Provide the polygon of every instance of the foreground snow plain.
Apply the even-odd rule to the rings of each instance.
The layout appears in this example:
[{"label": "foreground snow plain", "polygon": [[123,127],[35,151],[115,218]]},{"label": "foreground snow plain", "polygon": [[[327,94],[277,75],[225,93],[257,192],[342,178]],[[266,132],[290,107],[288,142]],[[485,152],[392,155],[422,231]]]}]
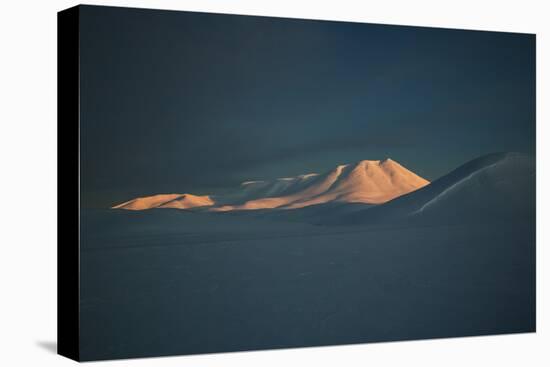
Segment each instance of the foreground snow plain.
[{"label": "foreground snow plain", "polygon": [[528,156],[500,153],[471,162],[423,188],[382,205],[329,203],[292,210],[266,210],[219,212],[200,210],[156,209],[141,211],[113,210],[86,210],[82,211],[81,268],[81,303],[82,355],[84,359],[94,359],[229,351],[508,333],[529,332],[535,330],[535,262],[534,165]]}]

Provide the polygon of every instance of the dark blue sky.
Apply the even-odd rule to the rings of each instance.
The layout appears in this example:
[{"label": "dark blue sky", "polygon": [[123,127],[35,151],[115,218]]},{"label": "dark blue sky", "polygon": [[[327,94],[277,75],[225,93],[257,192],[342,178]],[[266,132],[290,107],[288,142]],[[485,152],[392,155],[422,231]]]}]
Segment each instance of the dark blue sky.
[{"label": "dark blue sky", "polygon": [[327,170],[338,164],[367,159],[392,158],[431,181],[471,159],[495,151],[517,151],[535,154],[535,35],[257,17],[83,6],[81,10],[81,175],[83,206],[107,206],[136,196],[164,192],[192,192],[202,194],[252,179],[272,178]]}]

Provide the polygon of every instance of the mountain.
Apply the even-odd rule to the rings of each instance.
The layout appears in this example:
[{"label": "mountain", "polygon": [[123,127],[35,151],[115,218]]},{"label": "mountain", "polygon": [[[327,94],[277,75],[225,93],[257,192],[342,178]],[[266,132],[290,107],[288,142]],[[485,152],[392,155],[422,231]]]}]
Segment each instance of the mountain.
[{"label": "mountain", "polygon": [[242,204],[226,205],[213,209],[221,211],[228,210],[242,210],[275,208],[286,209],[294,209],[331,202],[379,204],[418,189],[428,184],[429,182],[390,159],[372,161],[364,160],[354,164],[341,165],[324,174],[318,175],[314,174],[304,175],[294,178],[280,179],[276,182],[264,183],[251,183],[246,186],[263,185],[272,195],[246,201]]},{"label": "mountain", "polygon": [[349,203],[380,204],[388,201],[426,186],[429,182],[391,159],[383,160],[365,160],[352,164],[341,165],[323,174],[310,173],[294,177],[281,178],[267,181],[251,181],[243,182],[238,189],[223,195],[197,196],[189,194],[162,194],[132,200],[112,207],[118,209],[141,210],[155,208],[171,208],[186,209],[209,206],[209,211],[223,211],[269,209],[297,209],[309,206],[328,203]]},{"label": "mountain", "polygon": [[382,205],[346,212],[337,216],[329,216],[319,208],[314,216],[317,222],[344,224],[365,224],[425,221],[432,223],[442,222],[451,223],[470,221],[471,222],[485,223],[498,219],[518,220],[531,219],[535,214],[535,160],[526,154],[516,153],[495,153],[472,160],[421,189],[396,198]]},{"label": "mountain", "polygon": [[187,209],[197,207],[210,206],[215,204],[209,196],[198,196],[190,194],[159,194],[152,196],[137,198],[112,207],[114,209],[138,210],[142,210],[154,208],[168,208]]}]

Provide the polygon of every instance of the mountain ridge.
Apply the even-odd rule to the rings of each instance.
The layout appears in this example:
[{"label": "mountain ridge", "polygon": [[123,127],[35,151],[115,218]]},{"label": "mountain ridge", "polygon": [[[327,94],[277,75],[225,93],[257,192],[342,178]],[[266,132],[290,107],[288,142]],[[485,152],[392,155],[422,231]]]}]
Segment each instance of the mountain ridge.
[{"label": "mountain ridge", "polygon": [[207,207],[211,211],[224,211],[270,209],[295,209],[313,205],[331,202],[348,203],[380,204],[430,184],[427,180],[417,175],[390,158],[380,160],[362,160],[354,163],[339,165],[332,169],[321,174],[313,173],[304,174],[293,177],[285,177],[272,180],[245,181],[235,190],[231,193],[222,195],[161,194],[133,199],[111,207],[115,209],[142,210],[157,208],[196,209]]}]

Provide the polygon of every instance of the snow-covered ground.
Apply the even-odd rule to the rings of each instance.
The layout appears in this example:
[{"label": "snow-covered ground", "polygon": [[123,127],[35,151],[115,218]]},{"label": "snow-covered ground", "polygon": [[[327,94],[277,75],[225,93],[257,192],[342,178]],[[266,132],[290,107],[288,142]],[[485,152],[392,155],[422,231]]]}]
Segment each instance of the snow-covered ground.
[{"label": "snow-covered ground", "polygon": [[381,205],[333,202],[296,209],[217,212],[170,209],[155,209],[143,211],[107,210],[83,210],[81,220],[81,346],[83,359],[115,358],[352,343],[535,331],[535,265],[534,166],[531,158],[516,154],[496,154],[472,161],[425,187]]}]

